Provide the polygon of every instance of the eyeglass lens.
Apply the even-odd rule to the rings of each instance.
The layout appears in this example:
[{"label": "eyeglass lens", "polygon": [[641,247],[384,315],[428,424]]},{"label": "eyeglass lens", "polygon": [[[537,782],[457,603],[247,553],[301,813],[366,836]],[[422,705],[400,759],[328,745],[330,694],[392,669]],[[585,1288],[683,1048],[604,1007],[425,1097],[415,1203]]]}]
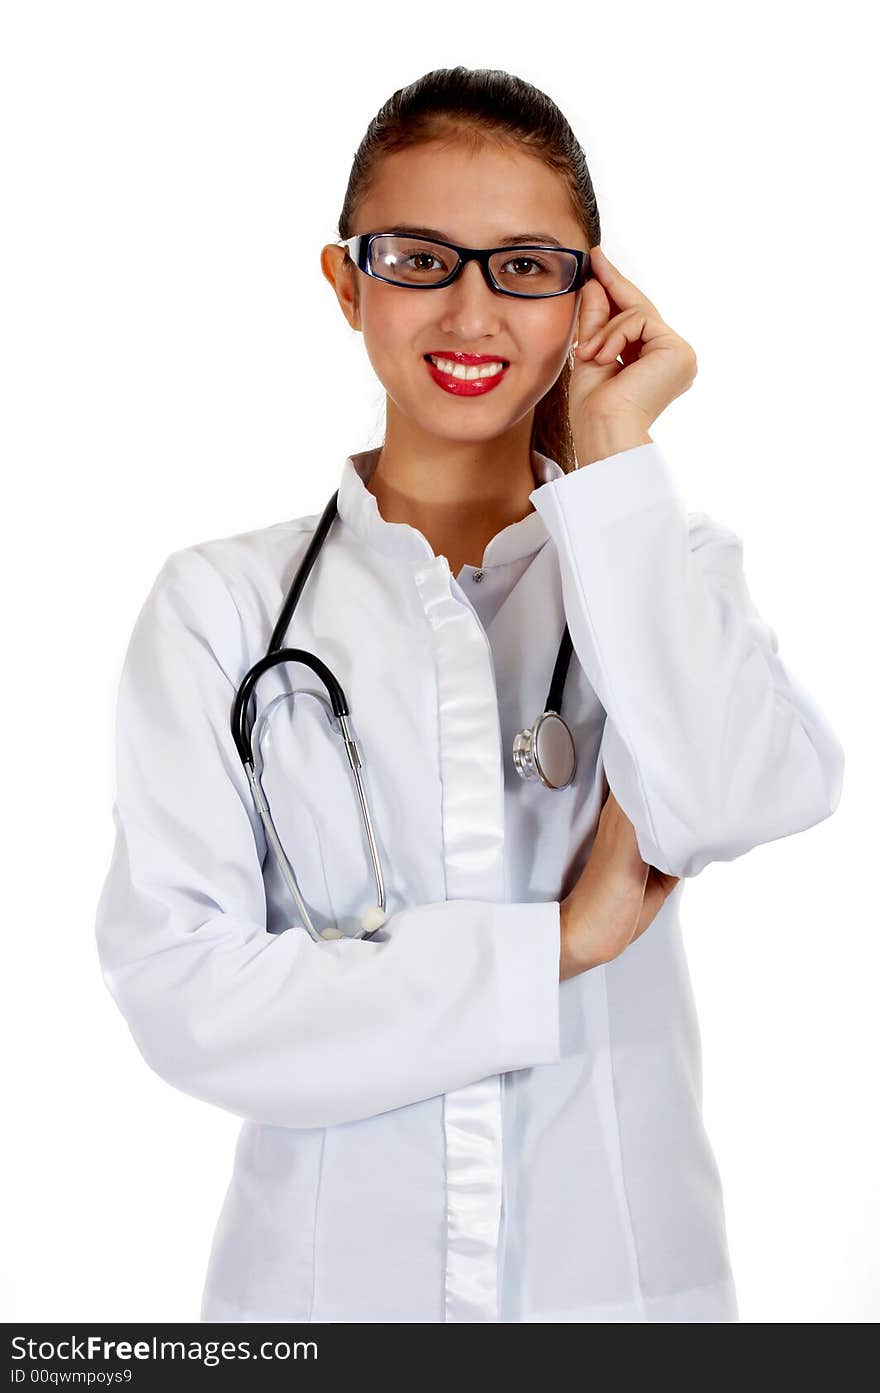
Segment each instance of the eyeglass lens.
[{"label": "eyeglass lens", "polygon": [[[446,280],[453,272],[460,259],[451,248],[430,241],[397,235],[375,237],[370,248],[370,266],[376,275],[398,284],[412,286],[430,286]],[[527,248],[513,246],[494,253],[489,262],[493,277],[502,289],[528,296],[557,294],[570,288],[577,270],[577,260],[570,252],[548,248]]]}]

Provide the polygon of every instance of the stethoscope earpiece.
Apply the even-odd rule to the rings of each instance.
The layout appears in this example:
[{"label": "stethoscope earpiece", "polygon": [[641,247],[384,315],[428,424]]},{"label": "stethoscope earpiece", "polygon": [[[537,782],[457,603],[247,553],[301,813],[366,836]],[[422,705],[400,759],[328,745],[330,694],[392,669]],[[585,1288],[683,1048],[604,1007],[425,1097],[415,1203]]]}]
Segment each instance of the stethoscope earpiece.
[{"label": "stethoscope earpiece", "polygon": [[361,925],[365,936],[370,936],[376,932],[387,920],[388,916],[387,912],[381,907],[377,905],[372,907],[362,916]]},{"label": "stethoscope earpiece", "polygon": [[[388,915],[386,911],[376,904],[365,912],[361,919],[361,932],[353,936],[359,938],[369,938],[387,921]],[[330,926],[320,930],[320,936],[326,940],[333,940],[350,936],[335,927]]]}]

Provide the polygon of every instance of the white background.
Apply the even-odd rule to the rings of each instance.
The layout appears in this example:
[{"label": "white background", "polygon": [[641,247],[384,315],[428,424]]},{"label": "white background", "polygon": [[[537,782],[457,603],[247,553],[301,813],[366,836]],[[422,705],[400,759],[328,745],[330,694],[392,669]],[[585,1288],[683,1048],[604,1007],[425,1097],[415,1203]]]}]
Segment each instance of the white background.
[{"label": "white background", "polygon": [[101,979],[93,939],[94,910],[112,848],[112,723],[121,659],[140,604],[172,549],[323,509],[348,453],[381,442],[385,396],[319,268],[320,247],[334,239],[353,154],[373,114],[394,90],[436,66],[503,67],[542,87],[564,110],[585,150],[599,200],[605,251],[698,351],[698,380],[652,427],[690,509],[706,511],[741,534],[752,598],[779,634],[780,654],[829,716],[848,754],[841,806],[825,823],[708,869],[687,888],[682,914],[703,1033],[705,1118],[721,1170],[743,1322],[864,1322],[878,1319],[878,921],[875,870],[877,743],[877,270],[875,54],[865,5],[587,3],[304,7],[290,3],[30,3],[4,7],[0,43],[4,521],[5,945],[2,973],[3,1146],[0,1320],[196,1320],[209,1244],[232,1164],[238,1119],[173,1090],[144,1065]]}]

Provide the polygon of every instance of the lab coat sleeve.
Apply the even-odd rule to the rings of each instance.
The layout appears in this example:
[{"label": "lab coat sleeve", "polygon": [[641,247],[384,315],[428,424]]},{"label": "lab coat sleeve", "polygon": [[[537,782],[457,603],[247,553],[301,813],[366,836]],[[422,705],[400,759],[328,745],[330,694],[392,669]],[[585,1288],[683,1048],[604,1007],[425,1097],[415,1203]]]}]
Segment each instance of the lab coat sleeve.
[{"label": "lab coat sleeve", "polygon": [[299,923],[282,933],[268,933],[256,810],[229,725],[244,647],[240,611],[218,570],[196,547],[169,556],[140,612],[123,663],[117,699],[115,845],[97,910],[96,935],[102,975],[148,1065],[178,1089],[252,1121],[300,1128],[345,1123],[416,1102],[488,1076],[559,1060],[560,903],[501,903],[467,900],[420,904],[392,914],[373,940],[343,938],[316,943]]},{"label": "lab coat sleeve", "polygon": [[662,452],[651,442],[603,458],[538,487],[530,496],[548,528],[559,555],[565,613],[575,652],[607,713],[601,752],[609,786],[633,825],[643,861],[677,877],[694,877],[711,861],[731,861],[757,845],[799,832],[834,813],[841,795],[844,753],[825,716],[779,658],[777,635],[752,604],[743,570],[741,538],[703,513],[687,513]]}]

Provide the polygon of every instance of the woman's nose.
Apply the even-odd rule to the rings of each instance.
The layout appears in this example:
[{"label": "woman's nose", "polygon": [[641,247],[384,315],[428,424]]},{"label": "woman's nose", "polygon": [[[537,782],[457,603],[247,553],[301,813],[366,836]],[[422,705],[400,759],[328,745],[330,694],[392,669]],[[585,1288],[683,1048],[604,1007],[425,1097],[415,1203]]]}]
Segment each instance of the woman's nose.
[{"label": "woman's nose", "polygon": [[447,299],[445,321],[453,320],[459,327],[458,334],[472,342],[481,335],[490,332],[495,333],[498,329],[500,305],[503,297],[497,294],[488,283],[478,262],[471,261],[466,263],[452,284],[444,289]]}]

